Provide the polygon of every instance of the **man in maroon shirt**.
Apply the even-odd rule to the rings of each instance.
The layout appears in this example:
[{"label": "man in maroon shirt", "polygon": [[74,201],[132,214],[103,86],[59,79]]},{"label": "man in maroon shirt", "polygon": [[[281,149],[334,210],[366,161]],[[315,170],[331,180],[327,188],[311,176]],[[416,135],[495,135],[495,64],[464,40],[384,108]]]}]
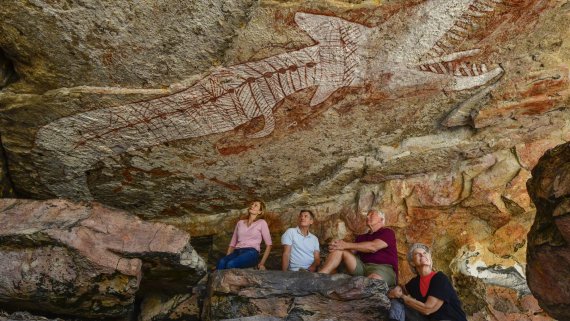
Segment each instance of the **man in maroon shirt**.
[{"label": "man in maroon shirt", "polygon": [[347,272],[354,276],[366,276],[371,278],[382,279],[390,286],[395,285],[397,280],[398,266],[398,261],[395,234],[392,229],[385,227],[385,216],[381,211],[375,210],[370,210],[367,215],[367,226],[370,228],[368,233],[357,236],[355,242],[346,242],[342,240],[335,240],[329,244],[329,248],[330,252],[324,264],[318,272],[329,274],[343,263]]}]

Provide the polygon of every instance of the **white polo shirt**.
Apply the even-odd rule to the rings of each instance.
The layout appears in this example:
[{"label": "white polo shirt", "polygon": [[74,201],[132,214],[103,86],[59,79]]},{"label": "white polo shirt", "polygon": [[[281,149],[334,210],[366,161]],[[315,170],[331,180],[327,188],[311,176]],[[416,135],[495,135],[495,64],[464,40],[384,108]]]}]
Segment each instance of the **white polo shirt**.
[{"label": "white polo shirt", "polygon": [[289,261],[289,266],[288,270],[292,271],[296,271],[300,269],[308,269],[314,260],[314,251],[320,251],[318,239],[316,236],[309,232],[307,236],[303,235],[298,227],[290,228],[282,235],[281,242],[284,245],[291,245],[291,251]]}]

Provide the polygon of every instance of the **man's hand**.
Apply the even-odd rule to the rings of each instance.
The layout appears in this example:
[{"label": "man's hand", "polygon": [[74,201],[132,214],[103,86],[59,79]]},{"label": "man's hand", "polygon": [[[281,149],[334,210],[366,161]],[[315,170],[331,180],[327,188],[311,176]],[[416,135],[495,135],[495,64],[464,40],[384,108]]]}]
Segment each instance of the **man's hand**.
[{"label": "man's hand", "polygon": [[329,245],[329,249],[330,251],[343,250],[347,249],[347,242],[346,242],[342,240],[333,240]]}]

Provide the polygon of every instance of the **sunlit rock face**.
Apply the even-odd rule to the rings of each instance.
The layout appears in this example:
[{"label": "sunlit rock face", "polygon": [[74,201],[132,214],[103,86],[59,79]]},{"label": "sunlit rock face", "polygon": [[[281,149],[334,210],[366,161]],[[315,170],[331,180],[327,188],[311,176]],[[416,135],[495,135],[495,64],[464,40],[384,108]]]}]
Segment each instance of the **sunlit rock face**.
[{"label": "sunlit rock face", "polygon": [[[314,209],[319,221],[312,229],[323,243],[336,238],[349,238],[365,230],[362,212],[375,205],[386,212],[388,223],[396,230],[402,267],[400,282],[412,277],[403,255],[410,244],[420,241],[434,247],[436,267],[452,276],[470,315],[488,319],[547,318],[524,299],[531,297],[526,281],[526,236],[536,212],[524,186],[539,157],[550,148],[570,140],[569,88],[570,8],[565,1],[545,0],[448,1],[444,0],[299,2],[257,1],[173,1],[106,4],[89,0],[80,3],[62,2],[6,3],[0,9],[0,47],[14,74],[0,92],[0,133],[14,187],[20,197],[92,200],[129,211],[145,219],[173,224],[202,241],[211,266],[225,251],[233,228],[249,199],[262,198],[269,204],[268,220],[276,246],[271,261],[278,267],[280,233],[295,223],[300,208]],[[477,291],[461,291],[460,286],[473,286]],[[498,304],[506,299],[513,305]]]},{"label": "sunlit rock face", "polygon": [[533,201],[536,205],[537,211],[534,223],[528,235],[528,249],[527,254],[528,266],[527,273],[529,286],[543,308],[560,321],[570,319],[570,290],[567,283],[570,278],[570,249],[569,245],[570,237],[570,209],[568,201],[570,194],[570,145],[564,144],[549,151],[541,158],[538,164],[532,171],[533,177],[528,183],[528,189]]},{"label": "sunlit rock face", "polygon": [[157,282],[171,290],[176,287],[188,291],[205,273],[205,264],[189,243],[190,236],[181,230],[164,224],[143,222],[137,217],[96,204],[77,204],[61,200],[43,201],[33,201],[10,199],[0,199],[0,211],[2,215],[2,224],[0,228],[0,306],[16,309],[32,310],[93,318],[125,317],[134,310],[135,295]]}]

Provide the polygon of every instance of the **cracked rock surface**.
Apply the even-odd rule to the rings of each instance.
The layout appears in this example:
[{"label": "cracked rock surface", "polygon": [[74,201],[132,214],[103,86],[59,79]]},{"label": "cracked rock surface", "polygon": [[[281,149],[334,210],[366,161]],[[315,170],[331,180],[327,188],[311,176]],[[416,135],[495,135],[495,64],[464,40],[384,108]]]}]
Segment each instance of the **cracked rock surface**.
[{"label": "cracked rock surface", "polygon": [[159,223],[148,223],[124,212],[93,203],[78,204],[62,200],[32,201],[16,199],[0,199],[0,208],[3,223],[0,229],[0,285],[0,302],[13,304],[28,309],[90,317],[121,316],[132,310],[135,296],[140,287],[160,281],[166,286],[174,279],[179,287],[190,287],[205,274],[205,263],[191,247],[189,234],[174,227]]},{"label": "cracked rock surface", "polygon": [[210,320],[293,320],[298,319],[315,321],[320,320],[346,320],[350,319],[365,320],[386,320],[390,302],[386,295],[388,288],[385,282],[361,277],[351,277],[347,275],[339,274],[333,276],[306,272],[260,271],[232,269],[212,273],[209,285],[209,293],[204,305],[203,320]]}]

